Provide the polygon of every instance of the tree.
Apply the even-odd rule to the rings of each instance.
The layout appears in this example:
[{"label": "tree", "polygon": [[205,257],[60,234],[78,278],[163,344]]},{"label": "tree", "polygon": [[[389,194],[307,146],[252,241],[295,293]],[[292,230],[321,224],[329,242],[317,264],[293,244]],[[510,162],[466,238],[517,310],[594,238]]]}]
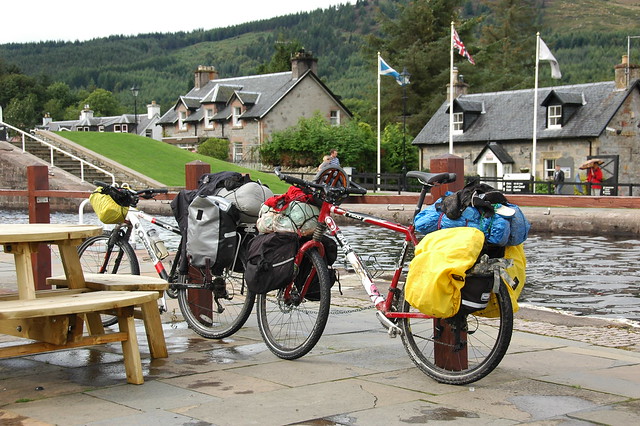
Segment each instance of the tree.
[{"label": "tree", "polygon": [[280,34],[277,41],[275,42],[274,47],[275,52],[271,58],[269,63],[263,64],[258,67],[257,74],[264,74],[289,71],[291,70],[291,57],[293,53],[304,49],[300,42],[296,40],[286,41],[284,40],[284,36]]},{"label": "tree", "polygon": [[11,123],[16,127],[26,130],[33,127],[38,123],[40,114],[38,112],[38,101],[35,94],[29,94],[22,98],[15,97],[10,101],[8,106],[5,111],[6,121]]},{"label": "tree", "polygon": [[381,171],[384,173],[398,173],[402,171],[403,157],[403,141],[404,143],[405,153],[404,157],[406,164],[407,171],[417,170],[418,164],[418,150],[410,144],[414,137],[409,134],[403,135],[402,125],[395,123],[386,126],[381,136]]},{"label": "tree", "polygon": [[213,138],[209,138],[202,143],[198,145],[197,149],[197,153],[219,159],[225,161],[229,161],[229,141],[225,139]]},{"label": "tree", "polygon": [[123,112],[123,108],[118,100],[112,92],[99,88],[90,93],[78,106],[77,114],[78,116],[80,112],[87,104],[93,110],[95,116],[112,116],[121,115]]},{"label": "tree", "polygon": [[301,117],[296,125],[282,131],[273,133],[270,139],[261,146],[260,151],[262,162],[267,164],[299,167],[310,166],[318,166],[322,159],[323,155],[328,154],[331,149],[338,149],[341,165],[353,167],[360,171],[374,171],[375,166],[369,161],[375,154],[375,136],[370,126],[365,123],[352,120],[347,124],[340,126],[332,126],[319,113],[309,118]]},{"label": "tree", "polygon": [[[411,83],[407,88],[407,125],[409,133],[416,134],[446,98],[446,86],[449,80],[450,22],[459,22],[456,29],[469,48],[471,37],[466,37],[476,21],[460,22],[458,13],[463,0],[416,0],[404,5],[398,5],[399,11],[397,18],[389,18],[386,14],[380,17],[382,28],[380,37],[370,37],[368,47],[369,57],[374,56],[376,51],[380,52],[385,61],[400,73],[405,66],[412,75]],[[383,78],[382,85],[381,115],[383,127],[388,123],[397,122],[400,115],[399,107],[402,103],[402,91],[392,78]],[[457,61],[462,62],[461,68],[468,67],[458,56]]]}]

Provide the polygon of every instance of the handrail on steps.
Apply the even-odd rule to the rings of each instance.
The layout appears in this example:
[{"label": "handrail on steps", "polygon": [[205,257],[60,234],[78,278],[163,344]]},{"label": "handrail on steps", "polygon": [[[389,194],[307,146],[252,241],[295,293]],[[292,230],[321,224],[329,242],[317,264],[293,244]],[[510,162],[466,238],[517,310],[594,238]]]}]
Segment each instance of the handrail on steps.
[{"label": "handrail on steps", "polygon": [[81,174],[80,179],[85,182],[84,175],[84,164],[105,174],[111,177],[112,184],[116,184],[115,175],[100,167],[88,162],[81,158],[43,140],[35,136],[15,127],[1,121],[0,124],[12,129],[21,134],[22,138],[22,151],[26,153],[25,135],[49,147],[50,149],[50,165],[54,167],[54,162],[53,149],[75,160],[80,162],[81,169],[80,170]]}]

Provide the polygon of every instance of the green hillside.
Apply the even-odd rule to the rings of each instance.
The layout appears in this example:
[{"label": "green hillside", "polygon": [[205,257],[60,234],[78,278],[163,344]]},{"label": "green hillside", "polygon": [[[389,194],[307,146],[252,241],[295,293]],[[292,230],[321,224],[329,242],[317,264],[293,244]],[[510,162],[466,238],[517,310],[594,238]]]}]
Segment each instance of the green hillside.
[{"label": "green hillside", "polygon": [[190,152],[168,144],[148,138],[130,134],[116,133],[82,132],[58,132],[58,133],[58,134],[97,153],[154,179],[168,186],[183,187],[185,183],[185,165],[190,162],[198,160],[211,164],[211,172],[232,171],[243,173],[249,173],[253,180],[259,180],[270,187],[274,193],[285,193],[289,185],[281,181],[273,174],[265,173],[236,166],[235,164]]},{"label": "green hillside", "polygon": [[[318,75],[358,117],[371,121],[375,115],[376,56],[369,38],[381,35],[382,16],[396,19],[402,6],[411,0],[358,0],[355,5],[344,5],[253,22],[225,28],[205,29],[189,32],[145,34],[137,36],[114,36],[82,42],[43,41],[45,42],[0,45],[0,72],[3,63],[15,65],[24,73],[43,82],[65,81],[73,90],[101,88],[113,92],[124,107],[132,114],[134,102],[129,88],[135,85],[140,88],[139,105],[155,100],[161,105],[163,112],[172,107],[176,100],[193,86],[193,72],[198,65],[214,65],[222,78],[255,74],[259,66],[268,63],[278,43],[297,41],[318,58]],[[461,17],[477,25],[464,41],[468,49],[485,60],[472,69],[464,70],[473,91],[482,91],[484,82],[481,77],[484,65],[492,60],[490,47],[481,44],[482,29],[494,19],[488,5],[513,8],[525,4],[534,6],[539,15],[530,18],[560,63],[563,74],[562,84],[573,84],[613,79],[613,67],[627,51],[627,36],[639,35],[640,3],[636,0],[445,0],[428,4],[449,4],[459,6]],[[6,93],[20,93],[20,81],[13,81],[4,86],[0,80],[0,105],[7,108]],[[632,40],[632,61],[640,63],[640,40]],[[430,79],[448,71],[438,63],[435,70],[429,70]],[[544,73],[541,77],[541,86],[555,83]],[[443,84],[442,91],[432,94],[436,106],[444,94]],[[520,66],[527,71],[533,67],[532,59]],[[533,30],[529,40],[536,38]]]}]

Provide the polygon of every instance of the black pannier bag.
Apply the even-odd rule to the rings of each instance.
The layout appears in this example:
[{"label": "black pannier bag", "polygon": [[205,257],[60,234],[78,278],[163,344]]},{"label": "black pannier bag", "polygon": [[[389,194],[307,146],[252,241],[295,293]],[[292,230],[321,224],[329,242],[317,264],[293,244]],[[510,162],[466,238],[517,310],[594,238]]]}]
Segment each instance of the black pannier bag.
[{"label": "black pannier bag", "polygon": [[[325,250],[325,256],[324,258],[329,268],[330,287],[332,287],[338,278],[337,272],[332,266],[338,256],[338,246],[334,239],[326,235],[323,235],[322,240]],[[295,280],[296,287],[301,291],[304,285],[306,278],[309,274],[313,265],[308,257],[303,257],[299,270]],[[317,273],[309,286],[306,293],[305,298],[311,301],[316,301],[320,300],[319,280]],[[311,239],[311,237],[303,237],[301,240],[301,246],[305,242]]]},{"label": "black pannier bag", "polygon": [[494,277],[493,273],[488,273],[486,274],[467,274],[465,278],[465,283],[461,290],[461,302],[459,312],[460,314],[465,315],[487,308],[494,282]]},{"label": "black pannier bag", "polygon": [[259,234],[249,242],[247,261],[244,277],[249,290],[257,294],[264,294],[270,291],[286,287],[293,280],[295,272],[294,260],[299,248],[299,237],[294,233],[275,233]]},{"label": "black pannier bag", "polygon": [[196,196],[189,206],[186,249],[190,264],[199,268],[208,267],[216,275],[220,274],[223,268],[231,266],[236,254],[238,239],[236,228],[239,215],[237,208],[228,200],[222,197],[212,196]]}]

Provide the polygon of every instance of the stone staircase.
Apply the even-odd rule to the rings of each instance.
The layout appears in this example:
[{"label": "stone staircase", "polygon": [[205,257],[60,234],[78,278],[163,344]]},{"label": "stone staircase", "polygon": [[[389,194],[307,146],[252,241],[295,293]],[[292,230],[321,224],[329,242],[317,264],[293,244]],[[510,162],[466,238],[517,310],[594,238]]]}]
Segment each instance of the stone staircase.
[{"label": "stone staircase", "polygon": [[[84,181],[91,183],[95,181],[112,182],[112,176],[93,167],[90,167],[85,163],[66,154],[61,151],[56,150],[46,145],[35,139],[25,139],[24,146],[24,150],[50,164],[68,172]],[[23,147],[22,141],[8,141],[22,151]],[[49,140],[42,138],[55,146],[64,150],[65,148],[61,147]]]}]

